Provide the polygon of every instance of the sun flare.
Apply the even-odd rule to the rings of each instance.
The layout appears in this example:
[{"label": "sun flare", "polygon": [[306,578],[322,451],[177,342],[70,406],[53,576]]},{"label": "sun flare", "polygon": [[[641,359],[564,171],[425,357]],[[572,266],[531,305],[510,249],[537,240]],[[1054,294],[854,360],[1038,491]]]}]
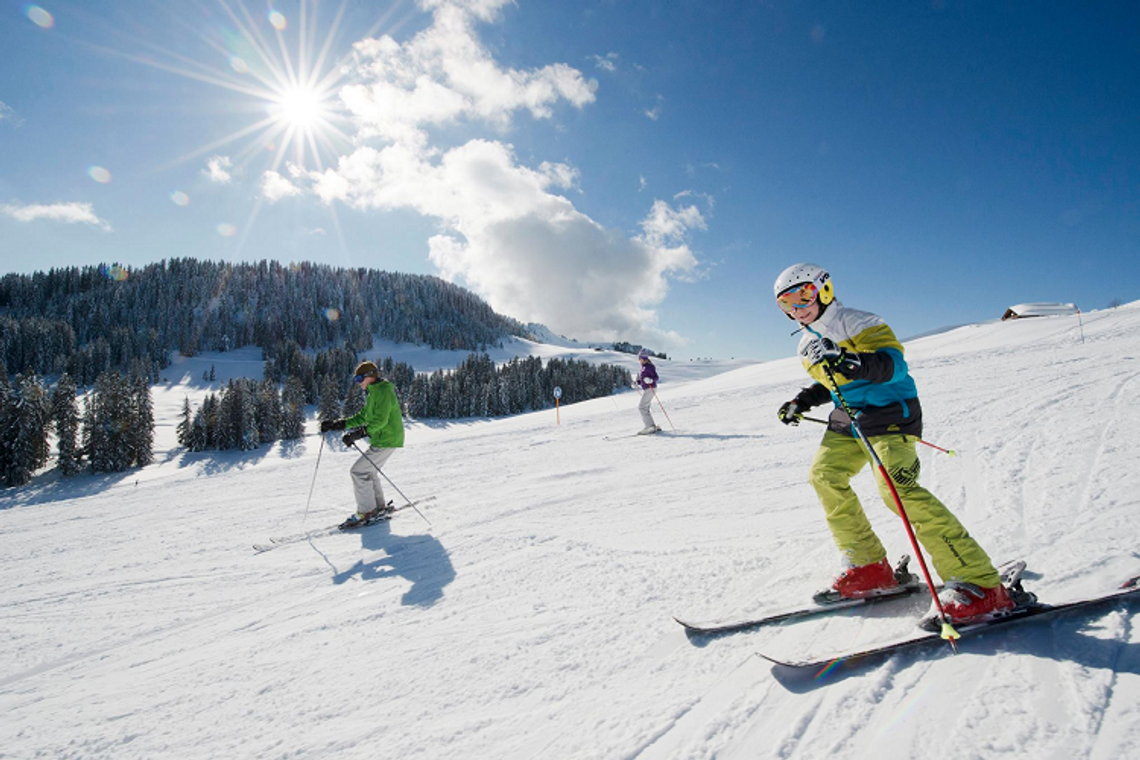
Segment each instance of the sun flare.
[{"label": "sun flare", "polygon": [[311,129],[326,121],[330,113],[329,97],[313,88],[301,86],[290,86],[283,89],[272,102],[270,112],[279,123],[301,130]]}]

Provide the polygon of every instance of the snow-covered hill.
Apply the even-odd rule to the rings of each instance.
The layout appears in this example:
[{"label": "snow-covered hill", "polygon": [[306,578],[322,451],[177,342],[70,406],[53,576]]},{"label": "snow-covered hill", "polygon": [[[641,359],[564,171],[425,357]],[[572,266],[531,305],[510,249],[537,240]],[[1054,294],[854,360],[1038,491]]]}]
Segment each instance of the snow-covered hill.
[{"label": "snow-covered hill", "polygon": [[[185,454],[159,441],[157,463],[139,472],[62,481],[50,476],[0,498],[0,621],[0,757],[527,758],[1128,757],[1140,746],[1140,637],[1135,604],[1055,617],[965,641],[958,657],[941,650],[902,655],[806,683],[778,679],[756,650],[792,656],[868,644],[910,633],[923,599],[722,637],[690,640],[671,618],[779,609],[795,604],[832,576],[838,560],[806,476],[820,428],[780,426],[774,410],[806,381],[792,358],[678,383],[679,366],[660,394],[678,430],[656,438],[618,438],[640,427],[632,392],[567,407],[508,419],[412,425],[387,474],[411,497],[433,496],[426,524],[409,509],[388,525],[253,554],[251,543],[336,522],[350,511],[349,452],[318,440],[217,457]],[[996,559],[1026,558],[1032,590],[1056,602],[1108,590],[1140,569],[1140,475],[1134,443],[1140,422],[1140,302],[1106,312],[1064,316],[962,327],[907,344],[927,416],[926,440],[962,452],[956,459],[923,448],[924,483],[952,507]],[[855,484],[893,558],[908,550],[905,535],[864,472]],[[179,404],[188,385],[161,391]],[[186,367],[183,377],[201,379],[201,366]]]}]

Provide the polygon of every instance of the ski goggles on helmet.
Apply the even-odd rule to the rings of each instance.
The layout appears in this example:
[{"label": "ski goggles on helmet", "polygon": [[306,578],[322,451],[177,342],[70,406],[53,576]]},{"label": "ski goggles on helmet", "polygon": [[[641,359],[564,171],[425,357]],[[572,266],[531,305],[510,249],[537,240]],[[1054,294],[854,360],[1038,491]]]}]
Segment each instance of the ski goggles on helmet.
[{"label": "ski goggles on helmet", "polygon": [[806,308],[817,301],[819,294],[819,289],[814,282],[806,282],[795,286],[780,293],[776,298],[779,307],[786,313],[791,314],[794,310]]},{"label": "ski goggles on helmet", "polygon": [[362,382],[365,378],[370,377],[375,377],[375,373],[371,373],[365,374],[357,374],[354,378],[354,382],[358,384]]}]

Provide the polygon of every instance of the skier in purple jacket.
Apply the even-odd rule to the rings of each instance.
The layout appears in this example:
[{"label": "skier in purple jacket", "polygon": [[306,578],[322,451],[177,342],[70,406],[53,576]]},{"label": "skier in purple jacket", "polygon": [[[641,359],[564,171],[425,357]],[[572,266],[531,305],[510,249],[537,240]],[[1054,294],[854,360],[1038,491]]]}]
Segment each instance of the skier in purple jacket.
[{"label": "skier in purple jacket", "polygon": [[655,366],[651,361],[648,349],[641,349],[638,358],[642,366],[635,387],[642,389],[642,397],[638,407],[645,427],[637,434],[642,435],[649,435],[660,432],[661,428],[656,425],[650,412],[650,406],[659,379]]}]

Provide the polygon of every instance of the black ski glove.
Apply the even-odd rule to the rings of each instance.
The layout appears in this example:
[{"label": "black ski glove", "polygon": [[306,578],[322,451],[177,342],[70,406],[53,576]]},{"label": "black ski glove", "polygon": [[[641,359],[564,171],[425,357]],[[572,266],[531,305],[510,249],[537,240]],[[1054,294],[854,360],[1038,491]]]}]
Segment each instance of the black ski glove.
[{"label": "black ski glove", "polygon": [[320,424],[320,432],[324,433],[325,432],[343,430],[346,428],[346,421],[343,419],[337,419],[333,420],[323,420]]},{"label": "black ski glove", "polygon": [[359,427],[347,432],[342,438],[342,441],[346,447],[352,447],[355,441],[369,436],[365,427]]},{"label": "black ski glove", "polygon": [[803,411],[806,411],[794,400],[783,403],[777,413],[778,418],[783,424],[794,426],[798,425]]},{"label": "black ski glove", "polygon": [[858,353],[850,352],[845,348],[841,348],[830,339],[825,337],[817,339],[805,346],[804,355],[809,361],[812,366],[822,363],[848,377],[853,377],[858,374],[862,364],[861,359]]}]

